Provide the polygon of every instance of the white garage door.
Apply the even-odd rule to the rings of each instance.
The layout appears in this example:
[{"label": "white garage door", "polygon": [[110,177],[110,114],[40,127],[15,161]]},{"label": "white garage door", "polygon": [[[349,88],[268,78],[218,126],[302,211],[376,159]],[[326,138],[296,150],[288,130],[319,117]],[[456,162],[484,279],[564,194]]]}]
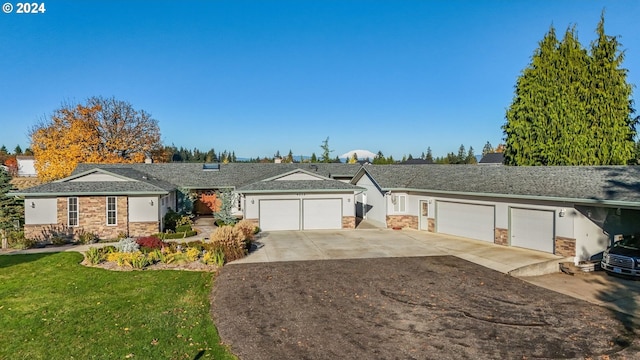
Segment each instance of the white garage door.
[{"label": "white garage door", "polygon": [[260,200],[259,205],[260,228],[266,231],[273,230],[300,230],[300,200],[296,199],[291,200]]},{"label": "white garage door", "polygon": [[305,199],[303,202],[303,229],[307,230],[328,229],[342,229],[342,199]]},{"label": "white garage door", "polygon": [[437,207],[436,217],[437,225],[437,232],[491,242],[494,242],[494,226],[495,222],[494,217],[494,206],[450,202],[438,201],[436,205]]},{"label": "white garage door", "polygon": [[525,248],[552,253],[554,253],[554,211],[511,208],[510,226],[511,240],[510,245]]}]

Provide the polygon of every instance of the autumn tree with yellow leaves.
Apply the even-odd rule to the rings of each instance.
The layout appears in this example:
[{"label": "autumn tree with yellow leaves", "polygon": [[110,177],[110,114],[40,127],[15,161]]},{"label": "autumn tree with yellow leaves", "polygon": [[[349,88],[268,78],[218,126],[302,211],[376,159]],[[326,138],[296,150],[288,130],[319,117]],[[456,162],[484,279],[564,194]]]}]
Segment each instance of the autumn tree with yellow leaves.
[{"label": "autumn tree with yellow leaves", "polygon": [[50,181],[69,176],[78,163],[142,163],[145,158],[162,150],[158,122],[143,110],[135,110],[130,103],[113,98],[93,97],[87,100],[86,104],[65,105],[54,111],[53,115],[35,126],[31,131],[31,145],[35,158],[35,165],[40,181]]}]

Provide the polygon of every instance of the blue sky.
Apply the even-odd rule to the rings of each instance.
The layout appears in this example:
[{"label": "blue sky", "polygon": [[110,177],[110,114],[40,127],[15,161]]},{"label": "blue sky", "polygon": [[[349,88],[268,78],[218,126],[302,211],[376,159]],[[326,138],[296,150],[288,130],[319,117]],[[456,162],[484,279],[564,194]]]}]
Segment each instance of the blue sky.
[{"label": "blue sky", "polygon": [[28,130],[64,102],[82,102],[90,96],[116,97],[146,111],[159,121],[163,143],[190,148],[232,150],[240,157],[272,156],[276,151],[308,155],[321,152],[320,145],[327,135],[335,156],[356,148],[401,157],[405,154],[420,155],[429,145],[437,157],[458,149],[459,145],[473,146],[478,154],[487,140],[495,146],[501,142],[505,110],[510,105],[517,76],[526,67],[537,44],[553,24],[561,35],[568,26],[575,25],[584,47],[592,41],[601,10],[606,9],[606,33],[621,36],[630,83],[638,85],[640,76],[640,34],[636,25],[640,15],[639,0],[592,1],[431,1],[303,0],[281,1],[45,1],[45,14],[0,14],[0,142],[12,150],[18,143],[24,148],[29,145]]}]

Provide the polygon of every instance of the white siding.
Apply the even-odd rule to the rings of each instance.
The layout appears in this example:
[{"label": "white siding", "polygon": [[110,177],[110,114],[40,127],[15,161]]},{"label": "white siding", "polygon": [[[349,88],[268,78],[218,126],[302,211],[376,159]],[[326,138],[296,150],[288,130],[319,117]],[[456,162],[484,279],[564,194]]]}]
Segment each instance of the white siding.
[{"label": "white siding", "polygon": [[603,230],[578,211],[573,217],[574,221],[574,234],[576,238],[576,262],[584,260],[589,260],[591,256],[601,253],[609,246],[609,236],[603,232]]},{"label": "white siding", "polygon": [[70,180],[68,181],[71,182],[88,182],[109,181],[119,181],[117,182],[127,181],[127,180],[108,174],[97,172],[93,173],[91,173],[81,177]]},{"label": "white siding", "polygon": [[27,198],[24,203],[25,205],[25,224],[28,225],[54,224],[58,224],[57,215],[57,198]]},{"label": "white siding", "polygon": [[32,177],[37,176],[37,172],[35,168],[35,160],[31,158],[27,159],[22,159],[18,157],[16,160],[17,160],[18,172],[18,176],[21,177]]},{"label": "white siding", "polygon": [[145,196],[141,197],[128,197],[129,209],[129,222],[142,222],[159,221],[160,209],[160,199],[156,196]]},{"label": "white siding", "polygon": [[[375,222],[378,226],[386,227],[386,217],[387,213],[386,196],[378,188],[369,177],[366,173],[365,175],[361,177],[355,185],[362,187],[366,189],[365,196],[361,197],[361,199],[366,197],[366,205],[365,203],[366,212],[364,215],[365,219]],[[362,206],[362,204],[358,204],[357,206]],[[392,205],[390,209],[393,209]]]},{"label": "white siding", "polygon": [[321,179],[313,175],[301,172],[296,172],[298,173],[294,173],[275,179],[277,181],[298,180],[321,180]]}]

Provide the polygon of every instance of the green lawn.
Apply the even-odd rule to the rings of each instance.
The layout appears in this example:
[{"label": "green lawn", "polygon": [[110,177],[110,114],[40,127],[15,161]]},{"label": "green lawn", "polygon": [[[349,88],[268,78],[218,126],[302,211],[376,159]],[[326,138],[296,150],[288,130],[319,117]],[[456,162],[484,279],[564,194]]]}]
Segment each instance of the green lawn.
[{"label": "green lawn", "polygon": [[232,359],[236,358],[221,344],[210,316],[208,298],[213,280],[213,273],[177,271],[144,271],[118,272],[81,266],[82,255],[75,253],[55,253],[27,255],[0,255],[0,359]]}]

